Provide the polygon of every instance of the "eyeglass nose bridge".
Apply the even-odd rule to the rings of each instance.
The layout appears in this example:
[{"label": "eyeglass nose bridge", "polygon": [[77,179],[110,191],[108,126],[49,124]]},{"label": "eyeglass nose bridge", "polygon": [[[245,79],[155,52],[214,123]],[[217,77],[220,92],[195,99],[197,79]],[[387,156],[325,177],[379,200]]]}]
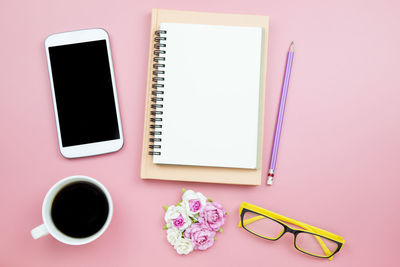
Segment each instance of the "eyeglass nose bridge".
[{"label": "eyeglass nose bridge", "polygon": [[285,226],[285,233],[289,232],[290,233],[294,235],[295,237],[297,235],[297,231],[293,229],[289,228],[291,227]]},{"label": "eyeglass nose bridge", "polygon": [[293,229],[285,225],[284,224],[284,228],[285,228],[282,235],[279,238],[283,237],[286,233],[291,233],[293,236],[294,240],[294,242],[297,236],[300,232],[300,231]]}]

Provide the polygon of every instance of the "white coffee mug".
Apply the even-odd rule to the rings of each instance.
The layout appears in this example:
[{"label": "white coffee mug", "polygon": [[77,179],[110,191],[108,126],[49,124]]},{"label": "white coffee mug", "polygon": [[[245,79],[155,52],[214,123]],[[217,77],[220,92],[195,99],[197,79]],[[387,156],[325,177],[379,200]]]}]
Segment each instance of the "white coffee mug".
[{"label": "white coffee mug", "polygon": [[[35,228],[31,232],[31,234],[34,239],[37,239],[46,235],[51,234],[54,238],[63,243],[71,245],[81,245],[89,243],[93,241],[102,235],[109,225],[112,217],[113,211],[113,205],[111,197],[108,191],[101,183],[94,179],[87,176],[80,175],[76,175],[67,177],[61,180],[54,185],[52,187],[47,193],[44,199],[42,207],[42,212],[43,224]],[[52,219],[51,214],[51,209],[53,201],[58,192],[64,187],[75,182],[87,182],[95,185],[102,190],[106,197],[108,202],[109,209],[108,216],[104,224],[100,230],[94,234],[88,237],[82,238],[74,238],[66,235],[57,229]]]}]

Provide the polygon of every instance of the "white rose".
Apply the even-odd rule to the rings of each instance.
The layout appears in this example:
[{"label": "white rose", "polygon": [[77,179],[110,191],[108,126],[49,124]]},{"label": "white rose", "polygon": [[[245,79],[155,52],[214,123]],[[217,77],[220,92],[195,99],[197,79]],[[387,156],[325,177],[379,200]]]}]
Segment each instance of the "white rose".
[{"label": "white rose", "polygon": [[191,240],[189,239],[183,238],[179,238],[181,239],[178,239],[174,246],[178,254],[182,255],[182,254],[186,255],[193,251],[194,247]]},{"label": "white rose", "polygon": [[182,201],[188,215],[193,217],[194,215],[199,213],[204,206],[206,205],[207,199],[203,194],[199,192],[195,192],[191,190],[186,190],[182,196]]},{"label": "white rose", "polygon": [[181,206],[169,206],[166,212],[165,216],[165,220],[168,228],[174,227],[182,231],[189,227],[190,226],[192,222],[190,218],[188,216],[185,208]]},{"label": "white rose", "polygon": [[182,232],[175,228],[170,228],[168,229],[167,230],[167,238],[168,242],[172,245],[175,245],[178,240],[178,239],[182,238]]}]

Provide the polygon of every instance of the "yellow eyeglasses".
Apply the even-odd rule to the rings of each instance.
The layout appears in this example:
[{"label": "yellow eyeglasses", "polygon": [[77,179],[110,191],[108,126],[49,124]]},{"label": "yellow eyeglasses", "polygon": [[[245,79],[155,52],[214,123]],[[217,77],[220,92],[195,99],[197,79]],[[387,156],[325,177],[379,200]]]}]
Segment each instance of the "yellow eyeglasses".
[{"label": "yellow eyeglasses", "polygon": [[[329,258],[331,261],[334,255],[341,249],[345,242],[343,238],[339,236],[329,232],[293,219],[286,217],[251,204],[243,202],[240,207],[239,213],[241,218],[238,227],[242,227],[249,232],[262,238],[274,241],[279,239],[287,232],[294,234],[294,245],[296,249],[306,254],[322,258]],[[289,224],[296,226],[292,227],[287,224]],[[303,229],[296,228],[298,227]]]}]

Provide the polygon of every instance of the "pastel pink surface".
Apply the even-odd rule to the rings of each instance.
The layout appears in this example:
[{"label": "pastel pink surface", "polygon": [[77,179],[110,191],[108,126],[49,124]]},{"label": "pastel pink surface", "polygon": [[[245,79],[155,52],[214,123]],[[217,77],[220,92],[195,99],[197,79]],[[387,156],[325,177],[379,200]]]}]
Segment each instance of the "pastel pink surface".
[{"label": "pastel pink surface", "polygon": [[[396,0],[370,1],[311,1],[279,1],[265,0],[229,1],[100,1],[21,1],[1,0],[0,5],[0,121],[1,125],[0,186],[1,219],[0,266],[202,266],[314,266],[328,264],[336,266],[398,266],[397,257],[399,235],[396,230],[400,224],[399,202],[400,98],[399,52],[400,2]],[[150,14],[152,7],[202,11],[270,15],[270,32],[267,80],[267,103],[264,144],[264,169],[267,169],[287,49],[291,41],[295,40],[296,50],[278,159],[275,184],[271,187],[262,186],[254,187],[140,180],[139,173],[142,139]],[[52,33],[92,27],[104,27],[110,34],[126,146],[119,153],[68,161],[59,154],[44,48],[44,38]],[[29,230],[42,223],[41,206],[45,193],[58,179],[75,174],[83,174],[96,178],[108,188],[114,200],[115,212],[109,228],[101,238],[88,245],[77,247],[62,244],[49,236],[33,241]],[[210,250],[179,257],[166,240],[166,233],[162,229],[164,212],[161,206],[177,203],[182,186],[199,191],[224,205],[229,213],[223,234],[218,234],[216,243]],[[344,249],[330,262],[304,255],[294,250],[290,234],[275,242],[265,241],[237,228],[239,205],[244,200],[341,235],[347,240]]]}]

